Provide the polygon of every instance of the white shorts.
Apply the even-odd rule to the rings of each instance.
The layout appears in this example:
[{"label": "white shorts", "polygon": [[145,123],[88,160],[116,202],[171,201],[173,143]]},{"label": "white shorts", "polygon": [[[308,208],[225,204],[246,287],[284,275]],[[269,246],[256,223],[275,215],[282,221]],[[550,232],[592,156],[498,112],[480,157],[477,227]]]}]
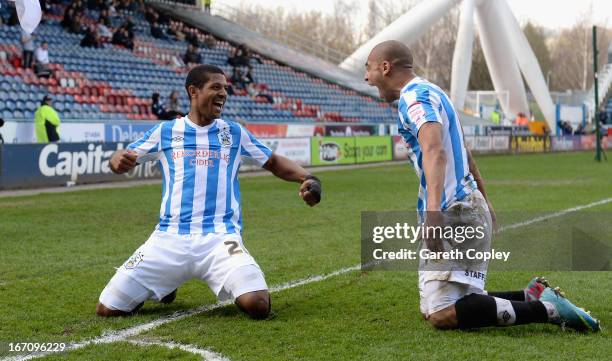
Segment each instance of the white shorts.
[{"label": "white shorts", "polygon": [[[455,265],[448,261],[448,266],[434,268],[434,270],[429,270],[425,267],[419,270],[420,310],[426,317],[452,305],[461,298],[472,293],[485,294],[484,290],[487,272],[487,262],[472,265],[459,263]],[[492,222],[488,206],[480,191],[476,190],[461,201],[455,202],[447,208],[447,217],[455,224],[464,224],[476,227],[484,226],[486,235],[479,244],[472,246],[477,250],[489,250],[492,236]]]},{"label": "white shorts", "polygon": [[234,299],[245,293],[268,289],[263,273],[252,256],[248,253],[239,234],[175,234],[159,231],[155,231],[116,272],[100,295],[100,303],[109,308],[128,312],[133,310],[139,303],[149,299],[158,301],[172,292],[185,282],[192,279],[200,279],[206,282],[210,288],[220,300]]},{"label": "white shorts", "polygon": [[486,292],[482,289],[469,284],[454,282],[430,280],[419,287],[420,297],[420,311],[427,319],[430,315],[453,305],[460,299],[470,294],[486,294]]}]

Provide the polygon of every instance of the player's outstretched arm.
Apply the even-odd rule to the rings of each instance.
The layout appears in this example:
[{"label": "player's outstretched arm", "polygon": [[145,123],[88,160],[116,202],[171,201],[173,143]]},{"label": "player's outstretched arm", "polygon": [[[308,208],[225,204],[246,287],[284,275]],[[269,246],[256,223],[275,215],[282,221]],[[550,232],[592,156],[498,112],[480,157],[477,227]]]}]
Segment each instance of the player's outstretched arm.
[{"label": "player's outstretched arm", "polygon": [[[427,184],[427,215],[425,221],[427,226],[437,227],[442,225],[441,207],[442,197],[444,190],[444,184],[446,165],[446,153],[442,144],[442,128],[439,122],[428,122],[421,126],[418,135],[418,141],[423,155],[422,162]],[[434,237],[425,239],[426,245],[431,251],[438,252],[443,251],[443,246],[440,239]]]},{"label": "player's outstretched arm", "polygon": [[279,178],[291,182],[301,183],[299,194],[302,199],[311,207],[320,202],[321,198],[321,183],[319,179],[311,174],[302,167],[293,161],[285,157],[273,153],[272,155],[264,165],[263,168],[269,171]]},{"label": "player's outstretched arm", "polygon": [[109,161],[109,166],[112,172],[118,174],[122,174],[127,172],[134,168],[137,164],[137,153],[132,150],[124,150],[117,150],[112,156]]},{"label": "player's outstretched arm", "polygon": [[418,140],[423,156],[423,170],[425,174],[425,178],[427,183],[427,211],[440,211],[441,207],[442,195],[444,191],[444,184],[446,165],[446,153],[442,144],[442,128],[440,124],[436,122],[426,122],[420,129],[418,135]]}]

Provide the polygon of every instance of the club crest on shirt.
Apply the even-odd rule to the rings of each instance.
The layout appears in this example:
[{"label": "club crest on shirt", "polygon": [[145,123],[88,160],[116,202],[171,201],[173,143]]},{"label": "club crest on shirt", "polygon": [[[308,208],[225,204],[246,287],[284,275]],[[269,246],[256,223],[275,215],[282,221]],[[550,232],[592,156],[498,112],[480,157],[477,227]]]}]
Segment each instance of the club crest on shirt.
[{"label": "club crest on shirt", "polygon": [[175,147],[183,144],[184,138],[181,136],[176,136],[171,139],[171,144],[174,148]]},{"label": "club crest on shirt", "polygon": [[218,135],[218,139],[222,147],[231,147],[233,143],[232,135],[230,131],[230,128],[226,126],[220,129]]},{"label": "club crest on shirt", "polygon": [[124,267],[127,269],[132,269],[134,268],[143,260],[144,256],[142,252],[136,252],[124,263]]}]

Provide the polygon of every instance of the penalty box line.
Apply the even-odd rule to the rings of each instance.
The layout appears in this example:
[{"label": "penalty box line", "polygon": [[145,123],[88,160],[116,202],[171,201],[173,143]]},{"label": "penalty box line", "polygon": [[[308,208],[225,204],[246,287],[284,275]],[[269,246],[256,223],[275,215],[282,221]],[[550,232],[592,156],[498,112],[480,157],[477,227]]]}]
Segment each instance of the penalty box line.
[{"label": "penalty box line", "polygon": [[[80,349],[90,345],[110,343],[125,341],[131,337],[158,327],[162,325],[230,305],[232,301],[225,301],[184,311],[179,311],[152,321],[120,330],[107,332],[101,336],[91,339],[69,345],[65,351],[70,351]],[[499,233],[508,230],[522,227],[582,210],[594,207],[612,202],[612,198],[606,198],[601,200],[587,204],[573,207],[529,220],[502,227],[496,232]],[[362,265],[358,264],[353,266],[343,268],[327,274],[314,276],[292,281],[279,285],[270,288],[270,293],[274,293],[313,283],[324,281],[328,279],[360,269]],[[8,357],[0,360],[1,361],[24,361],[42,357],[52,354],[51,352],[40,352],[32,354]]]}]

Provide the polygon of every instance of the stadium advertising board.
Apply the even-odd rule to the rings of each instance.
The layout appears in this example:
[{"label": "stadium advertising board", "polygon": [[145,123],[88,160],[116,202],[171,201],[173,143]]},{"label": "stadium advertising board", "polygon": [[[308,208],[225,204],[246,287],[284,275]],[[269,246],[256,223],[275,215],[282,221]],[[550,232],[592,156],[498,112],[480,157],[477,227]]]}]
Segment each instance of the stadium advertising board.
[{"label": "stadium advertising board", "polygon": [[391,138],[387,136],[369,136],[367,137],[355,137],[355,141],[354,154],[356,163],[362,163],[386,161],[392,160],[392,145]]},{"label": "stadium advertising board", "polygon": [[311,165],[350,164],[355,163],[354,149],[355,147],[355,137],[315,137],[311,139]]},{"label": "stadium advertising board", "polygon": [[477,153],[496,152],[504,152],[509,150],[510,145],[510,141],[509,136],[501,135],[495,135],[493,136],[465,136],[464,139],[466,147],[471,150]]},{"label": "stadium advertising board", "polygon": [[492,149],[492,146],[491,137],[480,137],[476,136],[478,137],[473,137],[472,150],[479,152],[483,152],[488,151]]},{"label": "stadium advertising board", "polygon": [[287,126],[287,130],[286,137],[310,137],[314,135],[315,127],[317,127],[313,124],[288,124]]},{"label": "stadium advertising board", "polygon": [[290,159],[301,165],[310,165],[311,158],[310,143],[310,138],[268,138],[266,139],[261,139],[261,142],[277,154],[281,155]]},{"label": "stadium advertising board", "polygon": [[158,123],[140,124],[132,124],[126,123],[124,124],[105,124],[104,130],[105,138],[105,142],[132,142],[139,139],[149,130]]},{"label": "stadium advertising board", "polygon": [[392,160],[392,144],[391,137],[385,136],[369,136],[367,137],[326,137],[312,138],[311,143],[311,157],[312,165],[351,164]]},{"label": "stadium advertising board", "polygon": [[510,137],[506,136],[492,136],[491,139],[491,149],[494,151],[498,151],[502,152],[504,151],[508,151],[510,147]]},{"label": "stadium advertising board", "polygon": [[580,136],[562,136],[558,137],[551,137],[551,147],[553,151],[565,151],[580,150],[581,146]]},{"label": "stadium advertising board", "polygon": [[[59,131],[62,142],[102,142],[106,140],[105,135],[105,125],[101,123],[69,122],[65,122],[60,125]],[[37,141],[35,134],[34,123],[33,122],[7,122],[0,130],[6,143],[20,144],[31,143],[36,143]]]},{"label": "stadium advertising board", "polygon": [[246,127],[255,137],[262,138],[272,138],[287,137],[287,125],[283,124],[247,124]]},{"label": "stadium advertising board", "polygon": [[90,183],[106,181],[124,181],[133,179],[152,178],[160,178],[160,172],[156,164],[151,162],[139,166],[129,173],[122,175],[113,174],[108,167],[108,160],[115,151],[124,148],[128,143],[52,143],[48,144],[6,144],[0,148],[1,165],[0,172],[0,189],[10,189],[47,186],[54,186],[65,185],[69,182],[80,183]]},{"label": "stadium advertising board", "polygon": [[595,149],[596,143],[596,139],[594,134],[590,134],[592,135],[585,135],[581,136],[580,141],[582,150],[590,150]]},{"label": "stadium advertising board", "polygon": [[550,145],[547,137],[537,136],[514,136],[513,139],[513,144],[515,152],[522,153],[544,152],[547,151]]},{"label": "stadium advertising board", "polygon": [[326,125],[325,128],[325,136],[366,136],[378,134],[378,129],[376,126],[364,125]]}]

